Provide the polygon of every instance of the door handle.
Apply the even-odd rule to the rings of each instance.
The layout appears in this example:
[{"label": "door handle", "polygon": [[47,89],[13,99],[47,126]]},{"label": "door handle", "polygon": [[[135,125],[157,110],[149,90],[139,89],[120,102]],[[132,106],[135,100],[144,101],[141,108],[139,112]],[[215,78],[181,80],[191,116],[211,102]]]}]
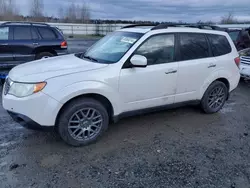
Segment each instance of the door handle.
[{"label": "door handle", "polygon": [[172,69],[167,72],[164,73],[166,74],[172,74],[177,73],[177,70],[174,70]]},{"label": "door handle", "polygon": [[38,43],[33,43],[33,45],[37,46],[38,45],[40,44]]},{"label": "door handle", "polygon": [[216,67],[216,64],[211,64],[207,67],[209,68],[213,68]]}]

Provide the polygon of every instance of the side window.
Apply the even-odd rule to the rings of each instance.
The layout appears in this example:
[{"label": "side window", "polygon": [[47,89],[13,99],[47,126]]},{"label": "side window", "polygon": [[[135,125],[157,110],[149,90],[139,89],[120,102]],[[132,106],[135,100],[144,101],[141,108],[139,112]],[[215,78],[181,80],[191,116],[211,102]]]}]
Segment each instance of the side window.
[{"label": "side window", "polygon": [[211,45],[212,52],[214,56],[219,56],[227,54],[231,52],[232,50],[232,49],[226,37],[222,35],[209,34],[208,36],[207,34],[210,43]]},{"label": "side window", "polygon": [[9,36],[9,27],[0,27],[0,40],[8,40]]},{"label": "side window", "polygon": [[134,54],[141,55],[145,56],[146,57],[148,61],[148,65],[160,64],[165,63],[173,62],[174,61],[175,43],[175,39],[174,34],[164,34],[162,35],[157,35],[150,38],[139,47]]},{"label": "side window", "polygon": [[201,34],[187,33],[182,33],[184,34],[180,34],[180,51],[181,59],[182,61],[196,59],[205,58],[209,57],[209,48],[205,35]]},{"label": "side window", "polygon": [[35,28],[31,28],[32,38],[35,39],[39,39],[39,36]]},{"label": "side window", "polygon": [[39,27],[38,30],[43,39],[56,39],[57,37],[55,33],[54,34],[54,30],[53,32],[52,29],[44,27]]},{"label": "side window", "polygon": [[31,34],[30,27],[19,27],[17,26],[13,28],[14,34],[14,40],[30,40],[32,39]]}]

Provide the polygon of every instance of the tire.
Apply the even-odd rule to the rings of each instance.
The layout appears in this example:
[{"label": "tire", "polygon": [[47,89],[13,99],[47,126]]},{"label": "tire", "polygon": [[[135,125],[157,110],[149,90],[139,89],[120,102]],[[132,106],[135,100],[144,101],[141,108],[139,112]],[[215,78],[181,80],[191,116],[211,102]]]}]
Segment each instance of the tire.
[{"label": "tire", "polygon": [[[204,95],[201,101],[201,107],[204,112],[208,114],[216,113],[222,109],[227,99],[229,94],[227,86],[222,82],[220,81],[215,81],[209,86]],[[220,92],[224,92],[222,93],[220,95]],[[217,95],[216,93],[217,91]]]},{"label": "tire", "polygon": [[[91,98],[80,98],[73,101],[67,104],[59,116],[56,127],[59,134],[63,141],[68,144],[72,146],[84,146],[93,143],[102,136],[105,131],[107,130],[109,122],[109,116],[107,111],[105,107],[98,101]],[[91,119],[91,116],[96,117]]]},{"label": "tire", "polygon": [[44,58],[52,57],[55,55],[49,52],[42,52],[36,55],[36,60],[38,60]]}]

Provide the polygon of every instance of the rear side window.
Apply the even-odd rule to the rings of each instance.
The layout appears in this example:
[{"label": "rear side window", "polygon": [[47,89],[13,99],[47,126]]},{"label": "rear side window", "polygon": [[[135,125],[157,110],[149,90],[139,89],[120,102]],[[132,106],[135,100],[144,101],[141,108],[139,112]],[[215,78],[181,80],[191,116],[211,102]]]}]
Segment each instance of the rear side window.
[{"label": "rear side window", "polygon": [[17,27],[19,26],[13,28],[14,30],[14,40],[30,40],[32,39],[30,27]]},{"label": "rear side window", "polygon": [[8,40],[9,36],[9,27],[0,27],[0,40]]},{"label": "rear side window", "polygon": [[209,40],[209,41],[211,45],[211,49],[214,56],[219,56],[227,54],[231,52],[232,50],[232,49],[229,42],[228,41],[226,37],[222,35],[209,34],[207,35]]},{"label": "rear side window", "polygon": [[49,28],[43,27],[39,27],[38,30],[40,34],[43,39],[56,39],[57,37],[53,30]]},{"label": "rear side window", "polygon": [[187,33],[182,33],[184,34],[180,34],[180,51],[181,59],[182,61],[196,59],[205,58],[209,57],[209,48],[208,43],[206,39],[205,35],[201,34]]}]

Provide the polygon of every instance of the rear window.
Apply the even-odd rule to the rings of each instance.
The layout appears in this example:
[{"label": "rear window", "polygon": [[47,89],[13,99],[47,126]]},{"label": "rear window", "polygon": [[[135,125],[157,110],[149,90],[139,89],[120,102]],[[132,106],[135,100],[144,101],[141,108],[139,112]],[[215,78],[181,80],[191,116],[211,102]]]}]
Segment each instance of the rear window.
[{"label": "rear window", "polygon": [[57,36],[51,28],[41,27],[39,27],[38,30],[40,34],[43,39],[56,39],[57,37]]},{"label": "rear window", "polygon": [[32,39],[30,27],[20,27],[16,26],[18,27],[14,27],[14,40],[30,40]]},{"label": "rear window", "polygon": [[180,34],[180,51],[181,59],[182,61],[196,59],[205,58],[209,57],[209,48],[208,43],[206,39],[205,35],[201,34],[187,33],[183,33],[185,34]]},{"label": "rear window", "polygon": [[209,34],[207,35],[211,45],[211,49],[214,56],[219,56],[227,54],[231,52],[232,50],[232,49],[229,42],[228,41],[226,37],[222,35]]}]

